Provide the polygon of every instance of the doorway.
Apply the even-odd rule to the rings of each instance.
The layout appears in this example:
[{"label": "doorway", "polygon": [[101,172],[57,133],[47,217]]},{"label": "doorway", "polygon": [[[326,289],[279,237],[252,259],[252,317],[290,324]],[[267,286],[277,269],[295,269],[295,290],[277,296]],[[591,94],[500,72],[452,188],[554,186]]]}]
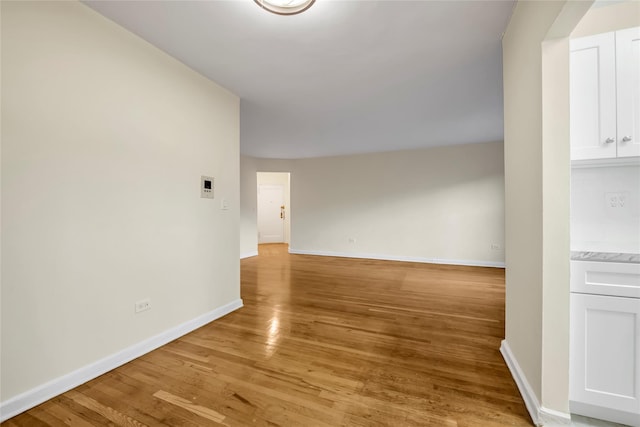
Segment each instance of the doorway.
[{"label": "doorway", "polygon": [[285,172],[257,172],[257,220],[258,244],[275,243],[290,243],[290,174]]}]

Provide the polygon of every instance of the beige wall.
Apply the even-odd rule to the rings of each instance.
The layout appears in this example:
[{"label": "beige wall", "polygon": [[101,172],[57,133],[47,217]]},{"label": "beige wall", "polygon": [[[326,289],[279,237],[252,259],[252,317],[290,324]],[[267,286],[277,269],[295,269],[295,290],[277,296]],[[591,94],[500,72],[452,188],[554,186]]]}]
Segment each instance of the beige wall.
[{"label": "beige wall", "polygon": [[551,2],[519,1],[503,38],[505,141],[506,271],[507,290],[506,313],[506,341],[521,370],[520,374],[529,385],[539,406],[533,415],[536,422],[555,415],[568,421],[569,305],[569,82],[569,34],[590,6],[590,2]]},{"label": "beige wall", "polygon": [[572,38],[598,34],[633,27],[640,26],[640,2],[636,0],[632,0],[605,6],[592,8],[587,12],[571,34]]},{"label": "beige wall", "polygon": [[256,179],[257,165],[257,159],[247,156],[240,156],[240,257],[244,258],[257,255],[257,183]]},{"label": "beige wall", "polygon": [[[1,392],[3,401],[239,299],[238,221],[239,199],[239,102],[238,98],[78,2],[2,2],[2,341]],[[215,176],[216,198],[227,198],[231,209],[221,211],[219,201],[199,198],[200,174]],[[134,315],[134,302],[149,297],[153,305],[150,311]]]},{"label": "beige wall", "polygon": [[503,58],[505,165],[505,208],[506,284],[506,339],[535,394],[541,397],[541,380],[542,298],[541,286],[542,280],[542,154],[541,55],[540,44],[561,6],[553,2],[518,2],[503,39]]},{"label": "beige wall", "polygon": [[[361,256],[422,261],[454,262],[487,265],[501,265],[503,261],[503,143],[487,143],[442,148],[323,158],[275,161],[264,159],[250,159],[248,163],[260,171],[291,171],[291,250],[350,256]],[[254,225],[243,221],[243,228],[253,229]],[[497,244],[501,249],[492,251],[491,244]]]},{"label": "beige wall", "polygon": [[502,143],[489,143],[397,152],[297,160],[292,190],[293,216],[291,249],[299,251],[316,251],[350,255],[449,261],[465,263],[502,263],[504,252],[491,250],[492,242],[503,247],[503,188]]},{"label": "beige wall", "polygon": [[[2,84],[0,83],[0,311],[2,306],[2,279],[3,275],[2,270],[2,222],[2,213],[3,209],[2,205],[2,167],[1,169],[2,161],[2,112],[1,101],[3,98]],[[0,3],[0,82],[2,81],[2,66],[1,49],[2,15],[2,8]],[[0,312],[0,377],[2,374],[1,370],[2,362],[2,332],[3,328],[2,323],[2,313]],[[1,376],[0,379],[0,402],[4,401],[1,383]]]},{"label": "beige wall", "polygon": [[568,398],[569,394],[569,289],[570,243],[569,233],[570,179],[569,109],[569,41],[568,36],[551,40],[545,40],[542,44],[542,200],[542,337],[541,345],[542,353],[542,394],[540,402],[544,408],[569,414]]}]

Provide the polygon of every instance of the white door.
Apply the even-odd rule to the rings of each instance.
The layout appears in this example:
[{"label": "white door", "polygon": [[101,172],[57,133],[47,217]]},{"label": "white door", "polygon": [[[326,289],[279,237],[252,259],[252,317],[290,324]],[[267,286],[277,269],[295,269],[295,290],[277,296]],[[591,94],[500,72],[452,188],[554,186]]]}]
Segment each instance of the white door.
[{"label": "white door", "polygon": [[[572,403],[572,412],[581,413],[573,403],[585,404],[629,414],[637,414],[640,422],[640,299],[571,293],[571,366],[570,399]],[[603,414],[597,418],[606,419],[612,415]],[[591,413],[583,415],[595,416]]]},{"label": "white door", "polygon": [[282,185],[272,185],[262,184],[258,186],[258,217],[257,221],[258,231],[258,243],[282,243],[285,241],[284,236],[284,189]]},{"label": "white door", "polygon": [[616,143],[618,139],[616,132],[616,82],[615,37],[614,33],[607,33],[571,40],[570,67],[570,134],[571,160],[606,158],[616,158]]},{"label": "white door", "polygon": [[618,117],[618,157],[640,156],[640,27],[616,31],[616,61]]}]

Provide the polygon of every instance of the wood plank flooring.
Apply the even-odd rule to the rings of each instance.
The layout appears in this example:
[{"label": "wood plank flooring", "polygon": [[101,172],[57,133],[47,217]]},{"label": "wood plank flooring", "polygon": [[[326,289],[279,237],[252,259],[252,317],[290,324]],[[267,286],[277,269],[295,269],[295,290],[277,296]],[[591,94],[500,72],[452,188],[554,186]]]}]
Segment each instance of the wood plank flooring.
[{"label": "wood plank flooring", "polygon": [[75,426],[115,425],[128,426],[441,426],[461,427],[532,426],[522,401],[498,350],[504,331],[504,273],[503,269],[450,266],[295,255],[288,255],[285,245],[261,245],[259,256],[241,261],[242,296],[245,307],[146,355],[5,422],[2,426],[70,425]]}]

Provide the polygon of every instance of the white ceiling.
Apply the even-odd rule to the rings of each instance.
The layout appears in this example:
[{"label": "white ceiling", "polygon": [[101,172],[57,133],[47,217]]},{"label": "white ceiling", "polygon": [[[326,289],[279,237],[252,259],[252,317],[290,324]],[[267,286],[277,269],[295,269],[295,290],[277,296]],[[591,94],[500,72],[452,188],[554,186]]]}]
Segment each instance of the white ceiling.
[{"label": "white ceiling", "polygon": [[88,5],[241,97],[241,152],[246,155],[275,158],[295,158],[405,149],[503,140],[501,36],[507,25],[514,1],[345,1],[319,0],[306,12],[293,16],[278,16],[264,11],[251,0],[225,1],[86,1]]}]

